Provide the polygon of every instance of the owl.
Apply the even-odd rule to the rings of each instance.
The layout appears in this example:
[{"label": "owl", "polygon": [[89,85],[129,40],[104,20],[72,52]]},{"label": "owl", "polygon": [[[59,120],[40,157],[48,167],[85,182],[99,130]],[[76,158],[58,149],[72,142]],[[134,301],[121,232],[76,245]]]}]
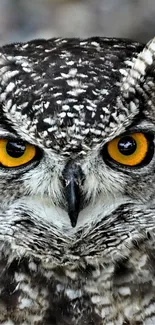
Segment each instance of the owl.
[{"label": "owl", "polygon": [[34,40],[24,43],[5,45],[0,48],[0,325],[155,325],[155,94],[155,38],[146,45],[122,39],[113,39],[97,37],[87,39],[67,39],[61,38]]}]

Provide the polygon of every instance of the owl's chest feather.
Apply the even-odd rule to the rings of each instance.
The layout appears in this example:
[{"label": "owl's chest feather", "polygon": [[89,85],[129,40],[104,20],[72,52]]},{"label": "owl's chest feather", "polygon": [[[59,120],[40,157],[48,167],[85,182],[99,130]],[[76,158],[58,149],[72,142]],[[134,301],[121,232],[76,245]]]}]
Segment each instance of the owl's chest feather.
[{"label": "owl's chest feather", "polygon": [[58,266],[53,269],[44,268],[41,262],[25,259],[19,261],[15,260],[8,266],[6,258],[1,258],[0,295],[0,324],[11,325],[105,325],[123,325],[128,324],[135,325],[146,324],[144,325],[154,324],[155,320],[155,310],[154,306],[155,292],[155,278],[152,276],[153,272],[153,264],[150,264],[149,255],[143,254],[137,250],[130,258],[130,260],[122,259],[115,264],[103,265],[99,264],[93,267],[89,263],[85,269],[77,268],[73,265]]}]

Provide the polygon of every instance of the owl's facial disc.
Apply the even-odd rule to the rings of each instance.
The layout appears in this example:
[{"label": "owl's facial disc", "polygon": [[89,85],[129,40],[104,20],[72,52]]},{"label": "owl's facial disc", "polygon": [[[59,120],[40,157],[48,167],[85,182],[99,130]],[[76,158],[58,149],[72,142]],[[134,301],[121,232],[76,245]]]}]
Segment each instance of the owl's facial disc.
[{"label": "owl's facial disc", "polygon": [[71,162],[69,162],[65,167],[64,171],[63,172],[65,191],[65,195],[67,203],[68,209],[68,213],[71,223],[72,227],[75,227],[77,222],[78,217],[80,210],[81,203],[81,199],[80,186],[84,178],[84,176],[81,167],[75,163]]}]

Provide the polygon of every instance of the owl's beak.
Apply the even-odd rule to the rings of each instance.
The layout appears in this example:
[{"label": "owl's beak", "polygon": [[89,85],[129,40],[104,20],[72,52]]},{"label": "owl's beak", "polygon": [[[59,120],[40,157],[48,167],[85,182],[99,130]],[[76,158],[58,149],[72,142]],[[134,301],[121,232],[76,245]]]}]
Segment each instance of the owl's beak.
[{"label": "owl's beak", "polygon": [[75,227],[77,223],[79,212],[80,212],[81,200],[80,186],[83,178],[83,174],[80,166],[76,164],[72,163],[68,163],[65,168],[63,173],[63,177],[65,184],[65,195],[67,203],[68,210],[68,214],[71,222],[72,227]]}]

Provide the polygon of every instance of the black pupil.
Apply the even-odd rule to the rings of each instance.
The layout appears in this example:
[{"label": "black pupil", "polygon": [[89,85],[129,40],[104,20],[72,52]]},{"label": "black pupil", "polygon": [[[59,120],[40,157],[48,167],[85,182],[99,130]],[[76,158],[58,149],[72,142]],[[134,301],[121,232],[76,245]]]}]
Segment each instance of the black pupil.
[{"label": "black pupil", "polygon": [[122,154],[127,156],[133,154],[135,151],[137,147],[136,141],[130,136],[125,136],[119,140],[118,145],[118,149],[120,152]]},{"label": "black pupil", "polygon": [[6,150],[9,156],[14,157],[12,158],[17,158],[21,157],[24,153],[26,148],[25,143],[22,141],[8,141],[7,145],[6,146]]}]

